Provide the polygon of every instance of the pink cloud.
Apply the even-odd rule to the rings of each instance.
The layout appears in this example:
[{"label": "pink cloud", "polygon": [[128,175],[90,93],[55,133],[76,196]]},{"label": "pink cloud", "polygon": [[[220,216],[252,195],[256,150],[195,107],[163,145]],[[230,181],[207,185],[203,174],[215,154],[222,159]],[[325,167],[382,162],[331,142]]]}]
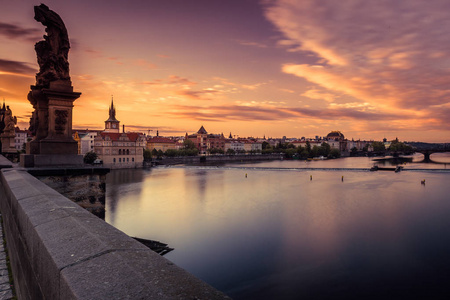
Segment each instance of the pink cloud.
[{"label": "pink cloud", "polygon": [[331,0],[324,1],[306,0],[299,1],[279,0],[265,6],[265,15],[278,29],[283,35],[278,44],[290,51],[298,51],[302,53],[313,53],[316,57],[316,66],[305,63],[285,63],[282,67],[282,71],[305,79],[323,89],[331,95],[344,94],[376,107],[381,111],[387,112],[394,110],[403,111],[402,115],[411,115],[415,110],[417,116],[428,120],[447,117],[431,111],[430,106],[450,104],[450,92],[450,52],[446,51],[450,45],[447,31],[450,26],[450,2],[413,0],[407,1],[369,0],[363,2],[350,0],[335,1]]}]

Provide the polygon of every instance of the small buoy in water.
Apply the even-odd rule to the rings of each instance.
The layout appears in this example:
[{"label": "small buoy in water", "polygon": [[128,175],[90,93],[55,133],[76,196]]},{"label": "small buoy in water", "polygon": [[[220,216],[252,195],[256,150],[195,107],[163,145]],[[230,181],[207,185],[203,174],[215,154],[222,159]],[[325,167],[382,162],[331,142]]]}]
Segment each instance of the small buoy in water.
[{"label": "small buoy in water", "polygon": [[425,179],[421,181],[421,184],[425,185]]},{"label": "small buoy in water", "polygon": [[245,178],[247,178],[247,172],[245,175]]},{"label": "small buoy in water", "polygon": [[312,175],[310,175],[310,180],[312,180]]},{"label": "small buoy in water", "polygon": [[341,180],[344,181],[344,176],[342,176]]}]

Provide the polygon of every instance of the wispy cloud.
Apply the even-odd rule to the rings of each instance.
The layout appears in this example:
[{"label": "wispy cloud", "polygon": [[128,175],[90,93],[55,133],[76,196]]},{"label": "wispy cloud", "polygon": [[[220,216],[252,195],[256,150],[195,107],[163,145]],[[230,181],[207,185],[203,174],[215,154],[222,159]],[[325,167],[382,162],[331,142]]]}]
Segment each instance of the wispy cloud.
[{"label": "wispy cloud", "polygon": [[0,22],[0,35],[10,39],[24,39],[30,41],[37,41],[42,35],[41,30],[40,30],[33,28],[25,28],[18,25]]},{"label": "wispy cloud", "polygon": [[[450,103],[450,53],[446,50],[450,45],[448,36],[450,3],[445,1],[430,1],[412,0],[407,2],[382,0],[355,1],[351,0],[335,1],[324,1],[304,0],[300,1],[278,0],[265,7],[266,16],[284,36],[278,43],[291,51],[315,54],[317,64],[301,63],[287,63],[282,66],[282,71],[305,79],[318,86],[312,90],[322,88],[330,95],[322,98],[330,103],[333,95],[346,95],[383,110],[419,111],[425,119],[440,118],[443,122],[446,115],[436,114],[431,110],[430,106]],[[320,96],[310,91],[302,95],[314,99]],[[368,118],[374,117],[369,114]]]},{"label": "wispy cloud", "polygon": [[339,107],[327,109],[317,109],[267,105],[258,105],[256,102],[251,105],[203,106],[173,105],[167,110],[167,115],[190,118],[198,120],[219,121],[239,120],[254,121],[276,121],[288,119],[322,119],[331,120],[335,118],[363,121],[382,121],[393,120],[406,117],[400,114],[380,112],[368,110],[363,107],[359,107],[358,109],[345,107]]},{"label": "wispy cloud", "polygon": [[36,73],[37,70],[29,66],[29,64],[24,62],[8,60],[0,59],[0,72],[8,73],[14,75],[14,74],[21,75],[28,75]]},{"label": "wispy cloud", "polygon": [[251,41],[237,40],[237,43],[244,46],[250,46],[260,48],[267,48],[269,47],[265,44],[257,42]]}]

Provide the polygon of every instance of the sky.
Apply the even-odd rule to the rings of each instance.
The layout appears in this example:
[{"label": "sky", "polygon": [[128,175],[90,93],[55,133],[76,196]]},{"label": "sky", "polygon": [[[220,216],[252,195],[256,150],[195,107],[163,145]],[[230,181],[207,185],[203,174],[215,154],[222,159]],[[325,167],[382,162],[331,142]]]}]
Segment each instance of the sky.
[{"label": "sky", "polygon": [[83,129],[103,129],[112,97],[116,106],[116,118],[130,130],[166,136],[177,136],[194,133],[203,125],[208,132],[243,137],[305,137],[326,136],[330,131],[339,130],[349,139],[377,140],[398,138],[403,141],[450,142],[450,2],[446,0],[234,0],[84,0],[72,1],[50,0],[0,0],[0,95],[18,118],[18,126],[22,129],[27,127],[33,109],[26,97],[39,69],[33,45],[42,39],[46,27],[34,20],[33,7],[43,1],[52,10],[59,14],[67,28],[71,45],[69,53],[70,74],[74,90],[83,94],[74,102],[73,127]]}]

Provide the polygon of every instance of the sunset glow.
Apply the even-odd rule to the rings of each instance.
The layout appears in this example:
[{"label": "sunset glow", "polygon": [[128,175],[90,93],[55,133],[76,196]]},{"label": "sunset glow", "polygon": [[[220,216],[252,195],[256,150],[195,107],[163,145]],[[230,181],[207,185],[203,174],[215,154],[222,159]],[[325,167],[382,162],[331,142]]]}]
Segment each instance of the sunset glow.
[{"label": "sunset glow", "polygon": [[[195,132],[203,125],[208,132],[259,137],[305,137],[324,136],[332,130],[340,130],[347,138],[374,140],[399,138],[404,141],[450,142],[450,97],[450,2],[443,0],[377,1],[253,0],[180,0],[158,1],[81,0],[76,2],[48,0],[44,3],[60,15],[67,28],[71,44],[69,55],[70,71],[74,91],[81,92],[81,97],[75,101],[73,127],[83,129],[103,129],[112,95],[117,109],[117,118],[127,129],[169,136]],[[0,0],[0,99],[4,99],[17,117],[20,129],[27,127],[32,110],[27,95],[38,71],[34,44],[43,38],[44,27],[34,20],[33,7],[42,1],[16,1]]]}]

